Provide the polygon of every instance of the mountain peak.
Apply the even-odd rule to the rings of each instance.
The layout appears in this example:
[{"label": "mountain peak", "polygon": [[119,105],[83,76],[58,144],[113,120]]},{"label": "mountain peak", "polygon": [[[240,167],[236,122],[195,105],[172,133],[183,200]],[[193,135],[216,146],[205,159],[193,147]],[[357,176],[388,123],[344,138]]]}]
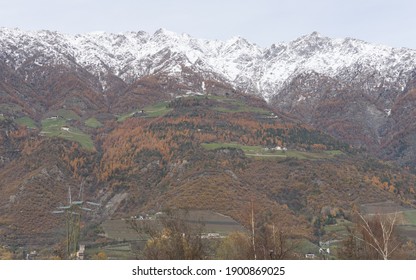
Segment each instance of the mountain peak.
[{"label": "mountain peak", "polygon": [[[338,77],[353,66],[375,74],[377,81],[373,86],[382,85],[386,87],[400,80],[400,87],[403,87],[408,74],[416,67],[416,50],[396,49],[374,45],[353,39],[333,39],[323,36],[316,31],[301,37],[291,42],[273,45],[269,48],[261,48],[238,35],[226,41],[215,41],[195,39],[186,33],[181,35],[160,27],[152,36],[143,31],[118,34],[99,32],[77,35],[65,35],[55,32],[27,32],[16,29],[0,28],[0,58],[13,69],[19,69],[35,58],[39,65],[64,64],[74,67],[83,67],[92,74],[98,77],[110,72],[129,83],[141,77],[161,72],[175,76],[181,75],[182,66],[193,67],[205,75],[219,77],[236,88],[248,92],[257,92],[267,99],[277,94],[288,79],[303,72],[312,71],[328,77]],[[174,54],[185,59],[172,59],[167,53]],[[355,79],[353,74],[345,79]],[[197,60],[199,65],[194,65]],[[357,73],[353,68],[352,73]]]},{"label": "mountain peak", "polygon": [[154,32],[153,36],[158,37],[156,36],[161,36],[174,37],[178,36],[178,34],[174,32],[168,30],[164,28],[160,28]]},{"label": "mountain peak", "polygon": [[328,37],[323,36],[319,33],[315,31],[309,34],[305,35],[304,35],[290,42],[290,44],[297,45],[301,44],[305,42],[306,42],[310,45],[320,44],[323,42],[327,42],[333,40]]},{"label": "mountain peak", "polygon": [[310,38],[318,38],[323,36],[319,33],[320,32],[314,31],[313,32],[307,35],[305,35],[305,37]]}]

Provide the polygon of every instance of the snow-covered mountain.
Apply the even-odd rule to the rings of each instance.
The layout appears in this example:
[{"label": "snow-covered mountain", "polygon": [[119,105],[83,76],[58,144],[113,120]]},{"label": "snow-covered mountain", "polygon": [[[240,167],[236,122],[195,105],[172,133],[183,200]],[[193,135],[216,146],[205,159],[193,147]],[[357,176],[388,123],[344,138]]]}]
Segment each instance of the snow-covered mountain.
[{"label": "snow-covered mountain", "polygon": [[334,39],[322,36],[315,32],[287,43],[275,44],[268,48],[262,48],[238,36],[225,41],[197,39],[185,34],[178,34],[162,29],[150,34],[141,31],[118,34],[98,33],[71,35],[48,31],[27,32],[16,29],[0,28],[0,103],[15,103],[31,116],[38,117],[52,109],[69,108],[87,113],[97,109],[118,113],[174,95],[190,91],[204,91],[215,94],[244,93],[260,96],[276,109],[351,144],[394,159],[402,159],[404,164],[413,163],[416,155],[416,107],[412,105],[416,99],[416,50],[376,45],[350,38]]},{"label": "snow-covered mountain", "polygon": [[120,34],[94,33],[79,35],[70,35],[47,31],[27,32],[16,29],[0,28],[0,60],[16,70],[34,66],[65,65],[73,67],[81,67],[101,79],[102,85],[106,86],[104,76],[110,73],[129,83],[143,76],[161,73],[179,77],[184,66],[204,76],[212,74],[228,82],[236,88],[245,92],[258,94],[269,100],[276,95],[299,74],[312,72],[339,80],[343,85],[352,84],[366,80],[367,91],[384,89],[403,90],[412,72],[416,66],[416,50],[375,45],[349,38],[345,39],[331,39],[315,33],[301,37],[291,42],[275,44],[268,48],[262,48],[238,36],[227,41],[213,41],[193,38],[185,34],[180,35],[163,29],[158,30],[152,35],[145,32],[128,32]]},{"label": "snow-covered mountain", "polygon": [[[120,34],[96,33],[71,35],[48,31],[27,32],[17,29],[0,28],[0,229],[0,243],[19,247],[29,241],[38,244],[62,241],[62,220],[51,212],[67,200],[68,186],[82,186],[78,194],[101,203],[102,207],[93,215],[97,220],[84,228],[95,229],[98,221],[141,213],[143,209],[157,211],[161,208],[183,204],[236,214],[244,207],[245,198],[255,197],[274,212],[270,216],[297,226],[293,232],[311,233],[308,213],[322,214],[322,205],[331,201],[331,209],[351,209],[351,205],[398,199],[405,204],[415,203],[415,177],[406,175],[408,169],[416,174],[416,50],[375,45],[354,39],[332,39],[313,33],[289,42],[262,48],[239,37],[223,41],[197,39],[185,34],[181,35],[161,29],[153,34],[142,32],[128,32]],[[205,150],[200,143],[211,142],[237,142],[242,145],[281,145],[297,149],[299,153],[287,153],[287,160],[256,160],[244,157],[244,152],[237,149]],[[320,152],[302,160],[303,156],[291,156],[309,151],[342,149],[344,155]],[[189,92],[204,92],[213,96],[175,99]],[[375,160],[374,156],[391,162],[387,165]],[[84,150],[86,142],[89,147],[95,146],[95,152]],[[405,166],[407,170],[396,168],[395,163]],[[246,195],[236,200],[235,195],[241,193]],[[60,251],[61,246],[50,246]],[[62,138],[79,142],[66,142]]]}]

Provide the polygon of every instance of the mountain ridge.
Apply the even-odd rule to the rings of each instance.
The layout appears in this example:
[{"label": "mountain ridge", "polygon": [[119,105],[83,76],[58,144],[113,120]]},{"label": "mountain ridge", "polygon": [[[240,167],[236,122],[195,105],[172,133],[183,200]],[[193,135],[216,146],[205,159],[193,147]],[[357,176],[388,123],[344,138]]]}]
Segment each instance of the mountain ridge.
[{"label": "mountain ridge", "polygon": [[[390,87],[394,84],[395,89],[403,89],[416,60],[416,50],[402,48],[398,49],[381,45],[375,45],[351,38],[333,39],[323,36],[316,32],[306,35],[287,43],[277,43],[268,48],[261,48],[241,37],[234,37],[226,41],[197,39],[185,34],[179,35],[161,28],[151,35],[143,31],[114,34],[102,32],[70,35],[47,31],[24,32],[18,29],[0,28],[1,48],[5,62],[16,70],[25,66],[24,62],[31,58],[34,64],[44,65],[68,64],[74,67],[81,66],[97,77],[107,74],[116,75],[128,83],[146,75],[155,74],[162,71],[174,75],[182,69],[177,65],[193,68],[197,71],[218,74],[237,88],[246,92],[259,94],[267,100],[276,95],[290,77],[306,71],[314,71],[332,77],[344,76],[346,81],[354,78],[347,68],[351,68],[356,71],[372,71],[375,75],[380,72],[373,86]],[[101,84],[105,89],[105,81]]]},{"label": "mountain ridge", "polygon": [[[72,190],[77,197],[101,203],[100,209],[86,217],[85,237],[90,234],[92,242],[100,243],[102,221],[161,211],[165,208],[187,207],[214,210],[230,216],[249,229],[248,200],[259,201],[257,216],[267,213],[281,227],[290,229],[308,239],[317,242],[316,230],[320,231],[320,222],[331,216],[347,218],[352,206],[387,201],[412,209],[416,205],[414,169],[416,145],[416,107],[411,105],[416,99],[416,74],[413,58],[415,51],[372,46],[367,43],[351,39],[329,39],[314,32],[291,42],[263,49],[238,36],[225,42],[196,39],[161,29],[152,36],[146,33],[66,35],[48,31],[32,32],[0,30],[0,167],[0,242],[17,246],[56,244],[65,238],[63,218],[51,214],[56,208],[65,204]],[[396,161],[386,163],[379,158]]]},{"label": "mountain ridge", "polygon": [[[290,42],[274,44],[268,48],[262,48],[241,37],[234,37],[226,41],[198,39],[186,34],[178,34],[161,28],[151,35],[143,31],[114,34],[102,32],[72,35],[49,31],[35,31],[27,32],[16,29],[0,28],[0,67],[3,73],[0,78],[4,89],[0,98],[5,102],[17,102],[30,114],[73,104],[81,104],[84,109],[98,109],[120,112],[124,110],[123,106],[134,100],[155,99],[161,100],[189,92],[216,93],[226,94],[232,92],[257,96],[265,100],[276,109],[328,133],[355,146],[363,147],[387,159],[402,158],[402,153],[385,153],[384,149],[390,145],[403,146],[397,150],[416,145],[413,141],[413,129],[404,136],[408,142],[401,144],[396,130],[406,116],[398,112],[409,111],[401,100],[414,86],[416,67],[416,50],[376,45],[352,38],[332,39],[315,32],[300,37]],[[410,163],[408,159],[401,164]]]}]

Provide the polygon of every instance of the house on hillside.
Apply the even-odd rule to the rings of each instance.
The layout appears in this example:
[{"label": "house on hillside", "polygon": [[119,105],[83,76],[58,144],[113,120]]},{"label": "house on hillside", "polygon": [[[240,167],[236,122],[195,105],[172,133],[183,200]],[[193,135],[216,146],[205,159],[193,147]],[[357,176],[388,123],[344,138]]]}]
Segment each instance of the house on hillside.
[{"label": "house on hillside", "polygon": [[84,259],[85,251],[85,245],[81,245],[80,243],[79,248],[79,249],[77,253],[77,258],[78,260],[82,260]]},{"label": "house on hillside", "polygon": [[137,111],[133,113],[133,117],[140,117],[145,115],[145,111],[144,110],[141,110]]},{"label": "house on hillside", "polygon": [[269,148],[267,147],[266,146],[265,151],[287,151],[287,148],[285,147],[276,146],[274,147]]},{"label": "house on hillside", "polygon": [[317,256],[313,253],[309,253],[311,252],[305,254],[305,256],[306,259],[315,259],[316,257]]},{"label": "house on hillside", "polygon": [[27,260],[35,260],[38,254],[37,251],[33,250],[35,251],[31,251],[28,253],[26,253],[25,258]]}]

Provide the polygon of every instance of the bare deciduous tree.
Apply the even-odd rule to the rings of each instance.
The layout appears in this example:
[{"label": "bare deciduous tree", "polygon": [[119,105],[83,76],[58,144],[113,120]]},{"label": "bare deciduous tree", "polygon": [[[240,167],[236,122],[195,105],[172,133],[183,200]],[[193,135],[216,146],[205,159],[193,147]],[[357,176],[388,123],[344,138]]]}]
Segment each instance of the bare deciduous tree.
[{"label": "bare deciduous tree", "polygon": [[264,259],[275,259],[279,260],[286,259],[294,259],[294,253],[299,246],[299,240],[292,238],[291,237],[287,230],[280,229],[274,224],[265,224],[259,228],[259,238],[258,242],[260,246],[263,251],[263,255]]},{"label": "bare deciduous tree", "polygon": [[241,232],[231,232],[227,237],[222,240],[217,249],[216,255],[218,259],[225,260],[242,260],[253,259],[253,251],[251,237],[247,233]]},{"label": "bare deciduous tree", "polygon": [[[385,260],[389,259],[392,253],[398,249],[400,245],[400,243],[394,234],[395,227],[397,223],[397,212],[390,214],[378,214],[372,215],[366,218],[361,213],[357,212],[357,214],[361,222],[360,225],[362,232],[363,237],[360,239],[372,248]],[[356,236],[357,240],[361,238]]]},{"label": "bare deciduous tree", "polygon": [[395,231],[398,221],[398,212],[386,214],[377,214],[365,215],[354,209],[356,224],[355,229],[348,229],[350,235],[344,242],[344,248],[340,250],[340,258],[367,259],[374,259],[374,258],[387,260],[391,258],[394,253],[401,247],[401,243]]}]

